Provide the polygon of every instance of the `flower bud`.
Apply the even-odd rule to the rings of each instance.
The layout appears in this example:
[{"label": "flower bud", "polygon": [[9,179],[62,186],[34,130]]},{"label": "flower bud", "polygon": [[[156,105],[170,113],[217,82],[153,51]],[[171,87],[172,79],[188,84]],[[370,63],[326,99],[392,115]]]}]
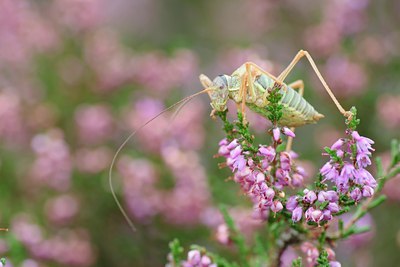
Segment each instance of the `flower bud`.
[{"label": "flower bud", "polygon": [[297,207],[293,210],[292,217],[293,222],[297,222],[301,220],[303,211],[302,207],[298,206],[300,207]]},{"label": "flower bud", "polygon": [[277,142],[280,138],[280,130],[279,128],[275,128],[272,130],[273,134],[273,139]]},{"label": "flower bud", "polygon": [[366,197],[372,197],[374,193],[374,189],[372,187],[368,186],[364,186],[363,189],[363,196]]},{"label": "flower bud", "polygon": [[295,135],[294,132],[289,129],[290,128],[284,127],[283,128],[283,134],[285,134],[286,136],[293,137],[294,139]]},{"label": "flower bud", "polygon": [[328,210],[333,213],[336,213],[340,211],[340,208],[338,204],[334,202],[330,202],[327,207]]}]

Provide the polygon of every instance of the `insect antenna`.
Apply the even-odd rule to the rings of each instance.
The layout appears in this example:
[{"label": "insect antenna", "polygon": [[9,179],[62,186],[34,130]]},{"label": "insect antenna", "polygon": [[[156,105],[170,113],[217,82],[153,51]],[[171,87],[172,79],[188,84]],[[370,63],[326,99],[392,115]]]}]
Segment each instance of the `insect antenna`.
[{"label": "insect antenna", "polygon": [[135,233],[136,228],[118,199],[112,182],[114,180],[112,175],[114,166],[117,158],[122,150],[131,139],[142,129],[163,114],[177,106],[178,106],[178,110],[174,113],[173,118],[175,118],[178,113],[184,105],[194,98],[204,93],[208,93],[213,88],[208,88],[184,98],[168,107],[149,120],[143,124],[137,129],[130,134],[119,147],[115,153],[111,162],[108,175],[108,179],[110,190],[114,199],[114,200],[123,216],[130,227]]}]

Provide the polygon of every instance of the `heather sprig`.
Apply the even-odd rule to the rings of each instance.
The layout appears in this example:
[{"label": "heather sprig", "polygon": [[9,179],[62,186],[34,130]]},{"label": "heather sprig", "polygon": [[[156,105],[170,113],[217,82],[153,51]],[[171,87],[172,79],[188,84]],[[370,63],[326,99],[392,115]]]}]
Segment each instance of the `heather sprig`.
[{"label": "heather sprig", "polygon": [[[239,184],[241,189],[249,198],[253,204],[253,217],[263,221],[268,225],[266,236],[256,235],[253,247],[246,240],[225,207],[220,208],[229,232],[229,238],[237,249],[240,266],[262,266],[267,262],[272,266],[280,266],[282,254],[291,246],[300,245],[305,256],[304,260],[300,257],[292,262],[292,266],[303,266],[303,262],[307,262],[308,266],[338,267],[342,265],[335,258],[335,254],[331,247],[336,241],[369,231],[369,227],[357,227],[356,222],[365,216],[371,209],[375,208],[385,201],[386,197],[382,195],[376,196],[383,188],[385,182],[399,173],[400,147],[397,141],[392,142],[392,161],[387,171],[383,170],[381,159],[377,159],[377,176],[373,176],[367,169],[371,165],[374,141],[357,133],[357,126],[360,122],[355,107],[351,109],[352,115],[346,122],[347,128],[344,136],[325,149],[322,155],[328,157],[327,161],[320,169],[315,182],[310,185],[304,185],[305,172],[303,168],[296,163],[297,153],[285,150],[285,137],[295,138],[295,134],[289,128],[280,126],[278,122],[282,115],[281,110],[279,88],[273,88],[268,95],[270,118],[274,125],[267,132],[270,136],[270,144],[256,144],[255,139],[241,113],[238,113],[237,120],[230,122],[225,115],[227,111],[216,113],[223,120],[226,137],[219,142],[218,156],[225,159],[224,165],[232,171],[233,181]],[[213,262],[217,262],[217,257],[204,250],[199,249],[188,253],[188,258],[181,266],[204,266],[196,265],[205,254]],[[355,213],[345,225],[340,216],[351,211],[355,206]],[[235,266],[225,260],[220,266]],[[338,228],[335,233],[326,231],[332,227]]]}]

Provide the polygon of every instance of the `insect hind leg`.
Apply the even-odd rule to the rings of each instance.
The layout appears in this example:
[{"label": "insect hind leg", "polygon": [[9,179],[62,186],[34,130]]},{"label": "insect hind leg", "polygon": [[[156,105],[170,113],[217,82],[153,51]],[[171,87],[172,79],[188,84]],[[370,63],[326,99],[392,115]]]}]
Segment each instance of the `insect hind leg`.
[{"label": "insect hind leg", "polygon": [[[304,92],[304,83],[302,80],[298,80],[288,85],[290,87],[294,89],[298,89],[299,95],[302,96],[303,96]],[[292,147],[293,141],[293,137],[288,137],[287,145],[285,150],[288,152],[290,152]],[[292,127],[290,128],[292,132],[295,132],[295,127]]]},{"label": "insect hind leg", "polygon": [[318,77],[324,88],[327,92],[338,109],[347,119],[351,118],[352,114],[351,112],[344,109],[336,98],[332,91],[327,84],[325,80],[319,70],[310,54],[306,51],[302,50],[300,50],[293,59],[286,69],[278,76],[278,80],[283,81],[299,61],[299,60],[305,56],[309,62],[314,71]]}]

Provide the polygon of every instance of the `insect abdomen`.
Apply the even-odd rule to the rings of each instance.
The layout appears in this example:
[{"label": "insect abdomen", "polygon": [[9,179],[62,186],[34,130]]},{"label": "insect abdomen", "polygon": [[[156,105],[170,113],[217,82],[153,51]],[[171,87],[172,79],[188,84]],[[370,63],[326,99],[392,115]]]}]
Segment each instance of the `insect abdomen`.
[{"label": "insect abdomen", "polygon": [[316,123],[319,119],[323,117],[323,115],[317,112],[311,104],[307,102],[304,98],[291,87],[287,86],[285,91],[281,88],[282,98],[281,102],[283,106],[283,116],[280,121],[280,124],[291,127],[296,127],[312,123]]}]

